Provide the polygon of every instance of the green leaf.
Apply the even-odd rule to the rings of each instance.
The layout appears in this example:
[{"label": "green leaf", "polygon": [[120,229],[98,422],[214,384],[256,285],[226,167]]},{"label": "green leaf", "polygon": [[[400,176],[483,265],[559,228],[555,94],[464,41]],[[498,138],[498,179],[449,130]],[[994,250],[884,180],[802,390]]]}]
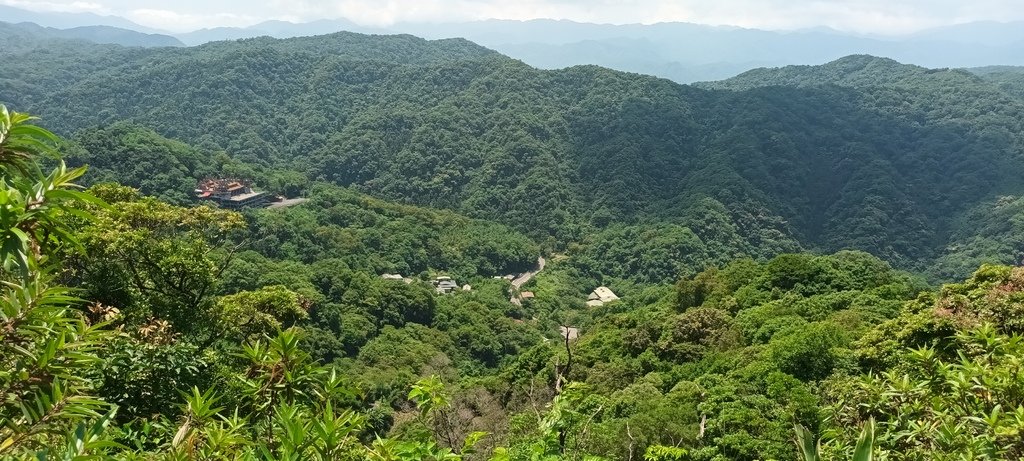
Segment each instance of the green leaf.
[{"label": "green leaf", "polygon": [[873,461],[874,457],[875,433],[875,422],[873,418],[871,418],[864,427],[858,439],[854,453],[853,461]]},{"label": "green leaf", "polygon": [[798,450],[801,456],[802,461],[820,461],[820,443],[813,434],[803,425],[797,424],[794,428],[796,435],[795,439]]}]

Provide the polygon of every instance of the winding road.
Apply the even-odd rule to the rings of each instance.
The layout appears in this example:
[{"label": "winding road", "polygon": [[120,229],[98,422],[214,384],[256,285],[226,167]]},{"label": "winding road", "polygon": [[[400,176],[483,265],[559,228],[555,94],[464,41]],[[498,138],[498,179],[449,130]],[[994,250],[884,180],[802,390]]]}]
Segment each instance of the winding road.
[{"label": "winding road", "polygon": [[517,291],[525,284],[533,278],[533,277],[544,269],[546,262],[545,258],[543,256],[539,256],[534,270],[529,271],[522,274],[518,277],[512,280],[511,284]]},{"label": "winding road", "polygon": [[509,301],[513,304],[518,306],[522,305],[518,292],[522,286],[532,279],[537,274],[543,270],[546,263],[545,257],[540,256],[534,269],[524,273],[512,280],[511,283],[513,289],[510,290],[510,297]]}]

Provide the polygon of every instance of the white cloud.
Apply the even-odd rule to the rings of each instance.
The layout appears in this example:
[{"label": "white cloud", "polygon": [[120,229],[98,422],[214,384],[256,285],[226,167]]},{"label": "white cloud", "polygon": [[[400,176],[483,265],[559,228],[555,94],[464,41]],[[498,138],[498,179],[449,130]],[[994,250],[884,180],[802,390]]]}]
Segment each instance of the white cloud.
[{"label": "white cloud", "polygon": [[365,25],[388,25],[398,22],[437,22],[494,18],[520,20],[540,18],[567,19],[586,22],[619,23],[649,23],[674,21],[773,29],[792,29],[821,26],[861,32],[900,33],[941,25],[978,20],[1024,20],[1024,8],[1019,0],[517,0],[295,0],[289,1],[273,0],[269,10],[286,10],[306,20],[343,17]]},{"label": "white cloud", "polygon": [[788,29],[822,26],[861,32],[898,33],[939,25],[981,20],[1024,20],[1023,0],[261,0],[0,0],[0,3],[38,10],[63,11],[90,11],[121,15],[146,25],[175,30],[223,25],[242,26],[269,19],[299,21],[344,18],[366,25],[389,25],[398,22],[442,22],[493,18],[522,20],[540,18],[567,19],[589,22],[618,23],[647,23],[677,21],[774,29]]},{"label": "white cloud", "polygon": [[82,12],[103,13],[108,13],[109,9],[100,3],[82,1],[60,2],[56,2],[29,0],[0,0],[0,4],[6,5],[33,11],[48,12],[59,12],[78,13]]},{"label": "white cloud", "polygon": [[264,19],[260,17],[228,13],[202,14],[191,14],[162,9],[136,9],[127,12],[124,16],[132,21],[145,26],[176,32],[186,32],[204,28],[223,26],[236,27],[243,27],[259,23]]}]

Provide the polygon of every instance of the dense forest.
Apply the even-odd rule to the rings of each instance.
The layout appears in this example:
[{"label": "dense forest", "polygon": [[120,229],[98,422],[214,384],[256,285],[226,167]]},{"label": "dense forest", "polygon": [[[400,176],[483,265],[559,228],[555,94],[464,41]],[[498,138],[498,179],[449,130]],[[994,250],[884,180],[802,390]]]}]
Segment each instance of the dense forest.
[{"label": "dense forest", "polygon": [[[20,35],[0,29],[0,39],[19,45],[0,49],[0,151],[3,295],[0,310],[0,459],[647,460],[889,459],[894,460],[1015,459],[1023,457],[1024,401],[1020,369],[1024,272],[1014,265],[1024,257],[1021,79],[1016,69],[931,70],[855,55],[823,66],[756,70],[727,81],[691,86],[588,66],[543,72],[463,40],[426,41],[409,36],[334,35],[286,40],[262,38],[184,48],[141,49]],[[245,178],[274,195],[307,199],[293,207],[230,210],[199,204],[192,195],[198,180],[212,177]],[[597,287],[607,287],[621,299],[591,303]],[[459,287],[445,294],[434,285],[447,276]]]},{"label": "dense forest", "polygon": [[[826,252],[852,248],[868,251],[905,269],[934,272],[933,277],[965,277],[977,261],[962,252],[959,223],[1024,189],[1019,159],[1024,105],[1011,82],[988,80],[965,71],[924,69],[866,56],[852,56],[823,66],[757,70],[726,81],[695,87],[588,66],[543,72],[462,40],[426,41],[408,36],[340,34],[282,40],[259,38],[187,48],[138,49],[84,44],[5,51],[0,90],[12,107],[42,115],[47,127],[66,135],[127,120],[201,149],[208,169],[220,150],[253,169],[298,171],[313,181],[326,181],[389,200],[453,210],[471,217],[503,222],[556,250],[612,223],[632,225],[654,222],[687,226],[709,247],[729,247],[729,256],[763,257],[798,248]],[[712,236],[692,227],[710,206],[736,233]]]}]

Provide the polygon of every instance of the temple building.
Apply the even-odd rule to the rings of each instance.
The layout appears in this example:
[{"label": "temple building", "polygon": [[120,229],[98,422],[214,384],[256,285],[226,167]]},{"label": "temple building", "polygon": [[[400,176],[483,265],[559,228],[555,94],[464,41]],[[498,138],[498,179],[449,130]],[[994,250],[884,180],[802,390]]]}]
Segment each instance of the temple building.
[{"label": "temple building", "polygon": [[269,197],[266,192],[256,191],[252,188],[251,182],[245,180],[227,179],[207,179],[198,184],[195,191],[196,197],[201,200],[213,201],[223,208],[230,209],[238,209],[248,207],[264,207],[268,205]]}]

